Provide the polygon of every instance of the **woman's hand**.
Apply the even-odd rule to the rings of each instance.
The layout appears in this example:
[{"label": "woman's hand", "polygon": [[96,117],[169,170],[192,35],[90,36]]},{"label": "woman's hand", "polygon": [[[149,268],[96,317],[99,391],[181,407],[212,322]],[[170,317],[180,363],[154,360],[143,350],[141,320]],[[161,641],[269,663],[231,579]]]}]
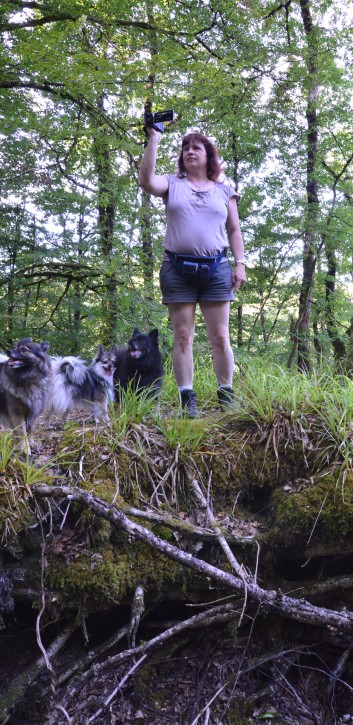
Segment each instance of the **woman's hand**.
[{"label": "woman's hand", "polygon": [[245,265],[241,263],[237,263],[232,270],[232,285],[235,292],[245,285],[247,280],[246,275]]},{"label": "woman's hand", "polygon": [[148,137],[151,138],[156,137],[158,140],[159,141],[161,137],[161,133],[160,132],[155,130],[153,127],[145,126],[145,130]]}]

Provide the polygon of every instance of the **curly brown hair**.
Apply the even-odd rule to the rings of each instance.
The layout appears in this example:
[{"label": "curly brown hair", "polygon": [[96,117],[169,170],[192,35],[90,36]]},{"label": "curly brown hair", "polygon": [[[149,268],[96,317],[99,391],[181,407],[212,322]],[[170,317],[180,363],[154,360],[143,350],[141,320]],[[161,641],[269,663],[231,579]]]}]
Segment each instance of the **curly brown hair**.
[{"label": "curly brown hair", "polygon": [[207,178],[213,181],[217,181],[222,171],[222,169],[218,153],[216,146],[212,143],[208,137],[199,132],[191,132],[182,139],[181,151],[177,162],[179,171],[179,176],[184,176],[186,172],[183,160],[183,152],[186,146],[192,145],[194,143],[201,143],[205,147],[207,158]]}]

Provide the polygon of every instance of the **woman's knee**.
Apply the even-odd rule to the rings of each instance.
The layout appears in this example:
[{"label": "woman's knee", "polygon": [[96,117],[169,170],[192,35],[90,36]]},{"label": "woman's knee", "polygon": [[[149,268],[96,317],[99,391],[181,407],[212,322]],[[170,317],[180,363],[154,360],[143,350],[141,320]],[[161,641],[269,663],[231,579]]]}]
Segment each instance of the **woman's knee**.
[{"label": "woman's knee", "polygon": [[180,349],[180,350],[185,351],[191,347],[193,343],[193,329],[191,329],[186,326],[178,326],[174,331],[174,345]]},{"label": "woman's knee", "polygon": [[211,335],[209,340],[212,348],[215,351],[219,351],[225,353],[229,351],[230,347],[230,341],[229,337],[228,330],[217,330]]}]

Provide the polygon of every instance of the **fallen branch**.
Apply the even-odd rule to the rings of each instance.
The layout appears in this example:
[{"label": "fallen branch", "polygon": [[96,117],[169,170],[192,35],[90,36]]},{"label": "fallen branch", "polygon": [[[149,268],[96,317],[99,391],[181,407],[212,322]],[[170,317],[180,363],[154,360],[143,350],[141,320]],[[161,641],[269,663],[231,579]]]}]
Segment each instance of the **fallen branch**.
[{"label": "fallen branch", "polygon": [[33,663],[11,682],[9,687],[0,699],[0,721],[5,723],[7,714],[16,703],[21,699],[27,688],[34,680],[42,669],[47,666],[46,659],[50,660],[56,656],[64,646],[68,639],[75,629],[77,625],[69,625],[64,629],[46,650],[46,657],[42,656]]},{"label": "fallen branch", "polygon": [[[100,657],[106,656],[108,651],[117,645],[119,641],[129,634],[130,623],[123,626],[116,632],[103,642],[91,649],[87,655],[75,660],[74,664],[58,675],[57,680],[57,685],[62,685],[74,676],[76,676],[86,669],[91,665]],[[153,608],[148,608],[141,616],[141,621],[146,616],[150,614]]]},{"label": "fallen branch", "polygon": [[[214,531],[207,528],[196,526],[189,522],[184,521],[167,513],[157,513],[149,511],[145,511],[126,505],[122,505],[120,510],[128,516],[148,521],[152,523],[156,523],[179,532],[190,538],[195,538],[207,541],[215,541],[217,537]],[[236,536],[227,532],[224,536],[227,542],[234,545],[252,545],[256,544],[256,540],[254,536]]]},{"label": "fallen branch", "polygon": [[199,503],[206,512],[208,520],[227,559],[235,573],[240,577],[244,584],[245,590],[244,604],[242,614],[239,620],[239,626],[241,624],[247,603],[247,579],[254,581],[253,578],[248,576],[242,564],[239,564],[232,551],[224,535],[215,518],[211,508],[200,487],[197,481],[194,478],[189,482]]},{"label": "fallen branch", "polygon": [[[217,624],[226,623],[238,617],[240,613],[235,604],[230,603],[218,607],[214,607],[206,612],[202,612],[174,625],[151,640],[140,645],[123,651],[115,655],[106,658],[100,663],[92,665],[86,672],[82,673],[70,687],[60,705],[67,708],[72,700],[92,677],[99,678],[106,670],[115,668],[127,659],[140,655],[146,657],[146,653],[161,645],[168,640],[186,630],[187,629],[197,628]],[[56,725],[58,716],[54,712],[46,725]]]},{"label": "fallen branch", "polygon": [[[222,587],[245,594],[245,585],[243,580],[190,554],[163,540],[144,527],[131,520],[120,510],[95,497],[92,493],[78,488],[72,488],[64,486],[49,486],[45,484],[37,484],[31,488],[34,495],[46,497],[64,497],[68,500],[76,501],[89,508],[97,515],[107,520],[113,525],[124,530],[131,536],[143,542],[173,560],[195,571],[200,575],[211,579]],[[274,590],[265,590],[252,581],[246,581],[246,587],[247,593],[250,598],[261,605],[263,612],[270,611],[276,612],[291,619],[316,626],[324,626],[333,634],[340,632],[351,633],[353,629],[353,613],[345,610],[339,611],[313,605],[305,600],[293,598]]]},{"label": "fallen branch", "polygon": [[[279,661],[289,654],[303,651],[304,647],[297,647],[289,650],[285,650],[259,658],[253,662],[248,667],[238,670],[237,675],[233,675],[222,685],[218,689],[192,722],[191,725],[197,725],[201,716],[208,710],[210,706],[220,695],[235,678],[237,683],[241,677],[259,668],[262,668],[267,665],[274,662]],[[268,693],[270,687],[266,688],[263,688],[263,694]],[[247,701],[250,701],[251,697],[247,697]],[[233,695],[234,693],[234,684],[233,686]]]},{"label": "fallen branch", "polygon": [[191,482],[192,488],[199,503],[206,511],[208,519],[216,537],[232,568],[235,572],[243,581],[246,588],[246,581],[249,577],[244,569],[243,565],[239,564],[228,544],[224,535],[216,520],[210,507],[199,485],[194,478]]},{"label": "fallen branch", "polygon": [[134,673],[143,662],[146,659],[147,655],[145,654],[140,657],[140,658],[130,669],[106,699],[101,707],[88,719],[87,723],[89,724],[95,721],[96,719],[111,702],[125,683],[130,676]]},{"label": "fallen branch", "polygon": [[353,588],[353,576],[348,576],[342,575],[335,577],[329,577],[322,581],[316,582],[314,584],[305,582],[301,587],[300,582],[299,582],[296,588],[300,591],[303,596],[312,596],[317,594],[321,594],[337,590],[340,592],[345,589],[349,589]]}]

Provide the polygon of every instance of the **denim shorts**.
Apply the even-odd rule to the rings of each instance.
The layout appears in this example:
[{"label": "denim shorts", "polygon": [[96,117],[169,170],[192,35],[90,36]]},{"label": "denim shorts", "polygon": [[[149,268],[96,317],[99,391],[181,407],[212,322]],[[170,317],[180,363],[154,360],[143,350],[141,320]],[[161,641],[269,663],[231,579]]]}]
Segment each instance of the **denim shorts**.
[{"label": "denim shorts", "polygon": [[189,302],[196,303],[202,301],[231,301],[235,299],[232,284],[232,270],[230,262],[227,260],[220,264],[211,279],[206,282],[198,278],[187,280],[185,278],[170,261],[163,261],[160,272],[160,286],[162,293],[162,300],[163,304]]}]

